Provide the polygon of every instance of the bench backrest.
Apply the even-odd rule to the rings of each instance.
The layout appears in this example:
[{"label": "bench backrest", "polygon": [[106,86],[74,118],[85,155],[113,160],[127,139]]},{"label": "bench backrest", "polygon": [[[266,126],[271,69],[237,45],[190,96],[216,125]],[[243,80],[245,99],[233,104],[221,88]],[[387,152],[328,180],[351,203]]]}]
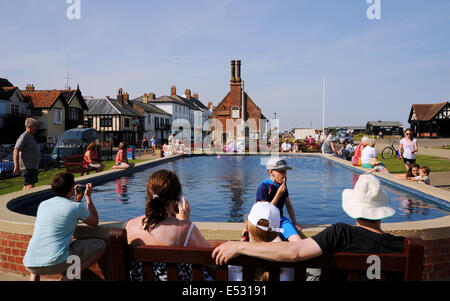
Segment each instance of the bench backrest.
[{"label": "bench backrest", "polygon": [[[423,265],[423,254],[424,246],[421,238],[405,238],[404,253],[359,253],[341,252],[329,255],[325,255],[301,262],[273,262],[247,256],[240,256],[232,260],[227,264],[243,266],[243,280],[250,281],[254,280],[255,270],[259,267],[263,267],[269,271],[271,281],[279,281],[279,267],[291,267],[295,269],[295,281],[306,281],[306,268],[321,268],[320,280],[334,280],[338,279],[355,280],[361,280],[373,262],[367,262],[369,255],[377,255],[380,259],[380,267],[382,275],[382,280],[392,273],[401,275],[401,279],[407,281],[420,281],[422,277]],[[192,281],[203,281],[202,266],[216,264],[211,255],[214,248],[194,248],[144,245],[135,247],[128,245],[127,240],[126,229],[112,229],[110,233],[110,241],[112,254],[113,274],[113,280],[125,281],[129,280],[128,261],[142,262],[143,268],[144,280],[152,280],[152,268],[153,262],[166,262],[168,281],[174,281],[178,278],[176,268],[179,263],[192,264]],[[228,281],[228,265],[217,266],[217,281]]]}]

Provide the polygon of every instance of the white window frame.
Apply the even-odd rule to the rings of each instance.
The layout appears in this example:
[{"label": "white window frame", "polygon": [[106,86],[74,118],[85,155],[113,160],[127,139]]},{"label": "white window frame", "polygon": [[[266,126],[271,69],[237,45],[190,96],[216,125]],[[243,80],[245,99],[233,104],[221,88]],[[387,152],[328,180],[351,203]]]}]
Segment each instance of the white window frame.
[{"label": "white window frame", "polygon": [[62,124],[62,109],[59,109],[55,108],[54,110],[54,114],[53,118],[54,120],[54,124]]}]

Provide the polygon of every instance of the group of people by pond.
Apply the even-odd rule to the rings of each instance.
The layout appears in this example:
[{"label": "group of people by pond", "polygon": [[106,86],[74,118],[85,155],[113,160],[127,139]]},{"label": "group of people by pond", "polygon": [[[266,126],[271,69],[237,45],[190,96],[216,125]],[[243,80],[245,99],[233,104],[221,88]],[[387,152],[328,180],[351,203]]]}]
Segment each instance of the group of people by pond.
[{"label": "group of people by pond", "polygon": [[[261,182],[257,189],[255,201],[245,222],[241,240],[227,242],[215,248],[211,255],[215,260],[217,265],[225,264],[231,259],[242,254],[273,261],[301,261],[322,255],[341,251],[360,252],[402,252],[404,238],[384,233],[380,227],[382,219],[392,216],[396,211],[391,207],[389,196],[382,190],[380,181],[371,174],[361,174],[353,189],[344,189],[342,196],[342,207],[349,216],[356,220],[356,225],[337,223],[330,226],[318,234],[306,238],[296,220],[288,189],[287,172],[291,169],[286,160],[279,157],[272,157],[266,163],[267,179]],[[81,268],[86,268],[105,254],[108,245],[101,239],[78,239],[71,241],[79,220],[94,227],[98,224],[99,217],[92,198],[92,185],[88,184],[84,187],[75,184],[73,175],[69,173],[61,173],[54,176],[51,187],[56,197],[41,202],[38,208],[33,235],[23,261],[26,268],[31,274],[31,280],[37,280],[41,275],[65,273],[68,267],[66,261],[69,255],[78,255],[81,259]],[[127,231],[127,238],[130,245],[151,245],[197,247],[209,247],[208,242],[190,219],[191,205],[182,195],[182,187],[177,175],[172,171],[161,169],[151,174],[147,182],[143,215],[132,218],[124,222],[124,227]],[[143,270],[141,262],[131,262],[129,268],[131,280],[143,280]],[[164,263],[153,263],[153,280],[167,280],[166,267]],[[187,264],[180,264],[177,269],[180,280],[191,281],[191,266]],[[242,280],[242,269],[238,267],[229,267],[229,280]],[[205,280],[213,280],[215,276],[215,266],[204,267],[203,274]],[[255,280],[268,280],[269,271],[261,269],[255,274]],[[293,273],[287,269],[280,270],[282,280],[293,280]],[[284,214],[284,207],[288,211],[289,219]],[[86,199],[86,204],[81,202],[83,195]]]},{"label": "group of people by pond", "polygon": [[161,154],[162,157],[165,157],[178,154],[183,154],[190,153],[190,145],[185,145],[183,139],[174,139],[174,133],[170,134],[167,140],[167,143],[164,143],[162,147]]},{"label": "group of people by pond", "polygon": [[[379,172],[389,173],[384,163],[379,160],[376,148],[375,149],[376,140],[367,136],[363,137],[360,144],[354,147],[350,144],[348,140],[344,140],[343,144],[339,150],[337,151],[336,140],[330,133],[323,142],[322,147],[322,152],[324,155],[337,157],[346,160],[350,160],[353,165],[369,169],[366,173]],[[430,185],[430,181],[429,177],[430,171],[429,167],[425,166],[420,167],[416,162],[416,154],[418,150],[417,140],[413,136],[413,131],[409,128],[405,130],[405,138],[401,139],[399,143],[399,149],[397,155],[398,160],[403,160],[406,170],[405,174],[395,174],[394,177],[398,179],[414,181],[420,183],[424,183]]]}]

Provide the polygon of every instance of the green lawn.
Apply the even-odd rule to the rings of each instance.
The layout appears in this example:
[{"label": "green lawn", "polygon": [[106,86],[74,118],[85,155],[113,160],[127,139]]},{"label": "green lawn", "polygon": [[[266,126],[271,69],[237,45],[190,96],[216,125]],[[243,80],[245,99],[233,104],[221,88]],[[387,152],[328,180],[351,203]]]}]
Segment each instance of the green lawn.
[{"label": "green lawn", "polygon": [[[13,178],[5,179],[0,180],[0,195],[10,193],[16,191],[22,190],[23,186],[22,177],[18,176]],[[65,172],[65,167],[60,169],[56,169],[47,171],[43,171],[39,172],[38,177],[38,181],[36,184],[36,186],[46,185],[51,184],[52,179],[54,175],[60,172]],[[112,161],[103,161],[106,170],[110,169],[116,162]],[[147,160],[138,159],[134,160],[131,160],[128,162],[137,163],[145,161]],[[79,177],[81,173],[74,173],[75,177]]]},{"label": "green lawn", "polygon": [[450,145],[444,145],[440,146],[436,146],[432,148],[439,149],[443,149],[450,150]]},{"label": "green lawn", "polygon": [[[443,158],[433,156],[417,154],[416,163],[421,166],[425,165],[429,167],[431,172],[450,171],[450,160]],[[396,158],[392,158],[387,160],[383,159],[379,155],[379,160],[384,163],[388,171],[392,173],[404,173],[406,170],[403,161]]]}]

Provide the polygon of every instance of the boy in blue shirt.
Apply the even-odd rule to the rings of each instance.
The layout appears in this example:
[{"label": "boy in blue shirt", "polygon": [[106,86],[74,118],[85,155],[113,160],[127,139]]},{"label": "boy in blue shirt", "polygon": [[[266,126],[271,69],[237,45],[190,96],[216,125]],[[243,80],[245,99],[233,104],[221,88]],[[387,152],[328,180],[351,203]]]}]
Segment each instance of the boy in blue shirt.
[{"label": "boy in blue shirt", "polygon": [[[256,201],[266,201],[271,203],[279,209],[280,213],[280,224],[284,231],[280,236],[282,240],[286,240],[293,242],[301,240],[301,236],[297,233],[301,231],[301,229],[297,224],[297,223],[294,211],[289,196],[286,184],[286,174],[288,169],[293,169],[287,165],[286,161],[278,157],[273,157],[268,160],[266,167],[268,171],[269,178],[262,182],[257,188]],[[292,222],[287,218],[283,216],[283,209],[285,205]]]}]

